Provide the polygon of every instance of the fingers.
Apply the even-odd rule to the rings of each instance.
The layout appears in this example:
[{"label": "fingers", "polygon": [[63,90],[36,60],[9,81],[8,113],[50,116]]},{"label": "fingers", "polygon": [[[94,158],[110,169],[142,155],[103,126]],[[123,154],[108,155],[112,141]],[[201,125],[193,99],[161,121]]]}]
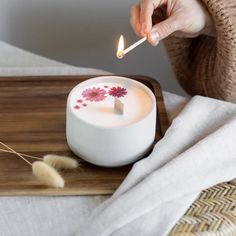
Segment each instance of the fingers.
[{"label": "fingers", "polygon": [[[163,14],[161,15],[157,15],[162,12],[157,10],[161,10],[162,8],[168,2],[165,0],[141,0],[139,5],[134,5],[131,9],[131,18],[130,22],[134,30],[138,36],[147,36],[149,42],[154,46],[156,46],[159,42],[161,40],[167,37],[171,34],[180,29],[179,25],[179,21],[177,20],[175,16],[172,15],[168,18],[160,22],[153,26],[152,25],[153,16],[158,18],[158,19],[157,23],[159,20],[164,18]],[[155,15],[154,13],[155,10]]]},{"label": "fingers", "polygon": [[140,6],[138,5],[133,5],[131,9],[131,14],[130,23],[133,29],[138,36],[142,37],[144,35],[141,32],[140,16]]},{"label": "fingers", "polygon": [[167,37],[176,31],[178,31],[180,27],[179,28],[178,20],[175,19],[175,17],[171,17],[170,15],[170,17],[163,21],[153,26],[151,31],[148,35],[148,41],[154,46],[156,46],[159,42],[161,40]]},{"label": "fingers", "polygon": [[141,8],[140,15],[141,29],[141,33],[144,35],[148,34],[151,30],[152,26],[152,17],[154,10],[154,6],[153,1],[149,0],[141,0],[140,5],[140,10]]},{"label": "fingers", "polygon": [[161,4],[165,2],[165,0],[140,0],[140,4],[134,5],[132,6],[130,14],[131,14],[130,23],[133,28],[135,32],[138,36],[145,36],[151,31],[152,27],[152,18],[154,10]]}]

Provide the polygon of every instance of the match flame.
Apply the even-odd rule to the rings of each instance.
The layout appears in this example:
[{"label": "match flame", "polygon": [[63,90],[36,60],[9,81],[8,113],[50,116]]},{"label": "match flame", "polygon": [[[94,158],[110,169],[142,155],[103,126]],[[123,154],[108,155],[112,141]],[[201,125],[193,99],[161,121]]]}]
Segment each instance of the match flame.
[{"label": "match flame", "polygon": [[123,35],[121,35],[118,43],[117,53],[117,57],[120,59],[123,58],[124,54],[123,52],[124,50],[124,39]]}]

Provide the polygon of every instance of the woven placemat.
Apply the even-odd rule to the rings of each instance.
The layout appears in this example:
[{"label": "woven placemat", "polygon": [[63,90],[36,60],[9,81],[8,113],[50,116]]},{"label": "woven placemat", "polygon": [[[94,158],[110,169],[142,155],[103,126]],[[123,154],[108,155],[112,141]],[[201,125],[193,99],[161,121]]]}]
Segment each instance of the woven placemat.
[{"label": "woven placemat", "polygon": [[178,222],[172,230],[169,236],[236,236],[236,180],[230,182],[217,185],[206,190],[202,192],[198,199],[194,202],[182,218]]}]

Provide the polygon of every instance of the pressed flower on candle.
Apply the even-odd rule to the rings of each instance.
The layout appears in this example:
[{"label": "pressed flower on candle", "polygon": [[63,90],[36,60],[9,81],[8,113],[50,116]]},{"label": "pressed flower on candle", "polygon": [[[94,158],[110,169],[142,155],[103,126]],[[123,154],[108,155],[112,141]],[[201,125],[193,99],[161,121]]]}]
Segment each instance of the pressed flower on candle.
[{"label": "pressed flower on candle", "polygon": [[100,101],[104,100],[106,98],[105,94],[106,96],[106,91],[104,89],[93,87],[94,88],[85,89],[87,90],[83,91],[82,96],[87,100],[92,102],[93,101],[97,102]]},{"label": "pressed flower on candle", "polygon": [[112,87],[109,91],[108,93],[110,93],[108,94],[114,97],[119,97],[117,98],[123,97],[127,94],[127,90],[125,88],[121,87],[117,86],[119,87]]},{"label": "pressed flower on candle", "polygon": [[[74,109],[76,110],[80,110],[81,108],[86,107],[90,104],[90,102],[92,103],[97,102],[95,103],[101,102],[108,98],[108,97],[121,98],[122,98],[127,95],[128,92],[126,88],[121,86],[114,86],[114,84],[108,85],[107,84],[100,86],[95,86],[86,88],[82,91],[81,96],[83,99],[79,97],[79,98],[76,99],[76,104],[74,105]],[[89,104],[84,102],[83,98],[84,99],[89,103]],[[122,114],[123,114],[123,112],[119,112]],[[122,101],[118,102],[121,103],[121,102]]]}]

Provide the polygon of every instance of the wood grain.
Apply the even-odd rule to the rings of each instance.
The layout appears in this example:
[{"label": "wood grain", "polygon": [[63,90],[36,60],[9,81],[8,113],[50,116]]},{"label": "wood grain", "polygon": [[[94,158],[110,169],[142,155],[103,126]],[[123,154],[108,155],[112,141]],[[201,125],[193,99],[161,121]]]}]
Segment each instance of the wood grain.
[{"label": "wood grain", "polygon": [[[46,154],[51,153],[73,156],[67,145],[65,134],[65,120],[66,100],[69,92],[75,85],[93,76],[28,76],[24,77],[0,77],[0,140],[19,152],[27,154],[41,157]],[[84,195],[107,194],[112,194],[122,181],[130,169],[130,166],[115,168],[104,168],[95,166],[81,160],[81,167],[74,171],[63,172],[62,174],[66,182],[66,187],[63,189],[54,189],[43,186],[33,177],[30,166],[14,155],[0,152],[0,195]],[[148,77],[128,75],[128,77],[135,79],[143,83],[152,89],[157,99],[157,110],[158,116],[157,123],[156,142],[163,135],[168,125],[168,121],[163,101],[162,93],[159,83],[155,80]]]}]

